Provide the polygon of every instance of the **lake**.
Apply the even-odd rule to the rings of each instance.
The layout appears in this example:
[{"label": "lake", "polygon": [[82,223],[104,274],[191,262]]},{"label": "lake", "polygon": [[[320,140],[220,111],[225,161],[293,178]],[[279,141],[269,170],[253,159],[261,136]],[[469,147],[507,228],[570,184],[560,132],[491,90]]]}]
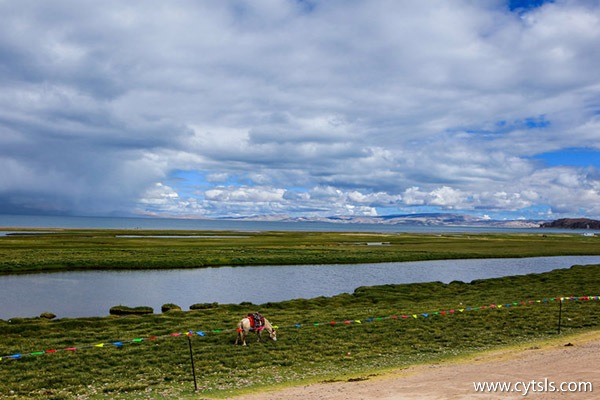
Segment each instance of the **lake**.
[{"label": "lake", "polygon": [[[366,232],[392,232],[437,233],[461,232],[480,233],[496,232],[511,233],[542,233],[565,232],[565,229],[537,228],[510,228],[490,226],[456,226],[407,224],[339,223],[316,221],[296,221],[292,222],[213,219],[196,219],[112,217],[51,216],[15,215],[0,215],[0,227],[9,228],[86,228],[109,229],[134,229],[185,230],[225,230],[248,231],[321,231]],[[569,230],[570,233],[581,233],[586,231]]]},{"label": "lake", "polygon": [[[545,272],[574,265],[600,264],[600,256],[567,256],[506,259],[448,260],[392,263],[333,265],[227,267],[171,270],[69,272],[0,276],[0,319],[6,320],[15,317],[35,317],[48,310],[60,317],[108,316],[110,308],[117,305],[134,306],[151,306],[158,314],[163,304],[174,303],[186,310],[194,303],[239,303],[247,301],[257,304],[301,298],[311,298],[353,292],[357,287],[378,285],[438,281],[446,283],[456,280],[467,282],[477,279]],[[578,293],[564,295],[588,295]]]}]

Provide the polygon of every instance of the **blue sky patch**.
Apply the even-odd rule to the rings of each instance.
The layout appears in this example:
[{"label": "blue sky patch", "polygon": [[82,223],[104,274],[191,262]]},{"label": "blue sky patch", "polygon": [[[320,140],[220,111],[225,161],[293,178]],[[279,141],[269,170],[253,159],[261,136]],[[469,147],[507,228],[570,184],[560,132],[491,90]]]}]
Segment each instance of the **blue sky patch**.
[{"label": "blue sky patch", "polygon": [[477,129],[467,129],[466,132],[470,134],[492,135],[505,134],[517,130],[523,130],[544,129],[550,127],[551,123],[544,115],[534,117],[529,117],[512,121],[500,120],[492,124],[491,126]]},{"label": "blue sky patch", "polygon": [[600,169],[600,151],[589,149],[571,148],[573,149],[564,149],[557,151],[538,154],[531,158],[543,161],[547,167],[569,166],[574,167],[594,167]]},{"label": "blue sky patch", "polygon": [[527,11],[531,9],[539,7],[546,3],[553,3],[553,0],[509,0],[508,3],[509,10],[512,11],[522,12]]}]

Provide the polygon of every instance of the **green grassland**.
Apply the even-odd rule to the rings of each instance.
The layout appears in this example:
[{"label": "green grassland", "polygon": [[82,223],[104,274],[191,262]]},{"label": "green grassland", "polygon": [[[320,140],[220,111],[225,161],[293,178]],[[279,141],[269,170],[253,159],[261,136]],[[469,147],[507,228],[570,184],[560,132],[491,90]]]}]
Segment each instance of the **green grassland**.
[{"label": "green grassland", "polygon": [[[59,230],[53,229],[34,234],[11,235],[0,237],[0,273],[24,273],[66,270],[168,268],[192,268],[227,265],[232,266],[302,264],[331,264],[478,258],[522,257],[568,255],[600,255],[600,238],[571,234],[447,234],[443,235],[421,234],[398,234],[314,232],[265,232],[177,231]],[[153,236],[196,236],[198,237],[158,238]],[[118,237],[122,235],[134,235],[142,237]]]},{"label": "green grassland", "polygon": [[[474,353],[478,351],[557,337],[558,296],[600,295],[600,265],[582,266],[540,274],[468,282],[428,283],[357,288],[353,294],[294,300],[277,303],[224,305],[209,304],[192,311],[172,311],[160,314],[67,319],[15,318],[0,324],[0,398],[19,399],[141,399],[227,397],[238,392],[274,386],[343,379],[365,379],[386,370]],[[191,268],[226,265],[266,265],[400,261],[500,257],[516,257],[600,254],[600,238],[569,234],[447,234],[443,235],[307,232],[217,232],[84,230],[46,230],[42,233],[0,237],[0,273],[26,273],[67,270],[162,268]],[[278,327],[278,342],[249,343],[248,347],[234,346],[236,322],[246,313],[258,309]],[[564,301],[562,336],[599,328],[600,301]],[[199,393],[193,391],[189,344],[192,343]],[[194,238],[155,238],[151,235],[198,235]],[[194,336],[170,336],[192,330]],[[117,237],[122,234],[146,237]],[[490,304],[511,306],[490,308]]]},{"label": "green grassland", "polygon": [[[544,273],[475,281],[470,283],[426,283],[358,288],[353,294],[263,304],[207,305],[205,309],[139,316],[45,320],[40,318],[0,321],[0,389],[0,398],[19,399],[80,399],[91,398],[139,399],[227,397],[239,392],[275,386],[344,379],[364,379],[387,370],[422,363],[428,363],[485,350],[557,337],[558,296],[576,296],[597,295],[600,287],[600,265],[575,267]],[[597,329],[600,323],[600,301],[563,301],[562,312],[562,336]],[[236,322],[247,312],[258,309],[278,327],[278,341],[255,342],[253,336],[247,347],[233,346]],[[189,350],[189,340],[192,344],[199,391],[194,393]],[[170,335],[194,331],[193,337]],[[17,353],[23,354],[19,359],[6,357]],[[123,346],[112,345],[116,341],[123,341]],[[57,353],[47,353],[48,349],[58,349]]]}]

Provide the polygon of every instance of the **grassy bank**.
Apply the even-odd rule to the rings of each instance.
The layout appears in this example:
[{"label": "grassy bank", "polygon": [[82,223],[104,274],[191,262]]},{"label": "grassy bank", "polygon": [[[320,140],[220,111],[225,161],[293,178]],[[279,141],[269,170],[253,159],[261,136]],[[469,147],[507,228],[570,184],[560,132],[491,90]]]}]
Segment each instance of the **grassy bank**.
[{"label": "grassy bank", "polygon": [[165,268],[193,268],[211,266],[283,265],[288,264],[331,264],[478,258],[521,257],[567,255],[600,255],[600,238],[571,234],[448,234],[442,235],[420,234],[393,234],[326,232],[263,232],[191,231],[45,230],[37,234],[12,235],[0,237],[0,273],[17,273],[68,270]]},{"label": "grassy bank", "polygon": [[[575,267],[546,273],[477,281],[470,283],[389,285],[357,289],[353,294],[263,304],[219,305],[201,310],[140,316],[48,320],[36,319],[18,319],[0,322],[0,355],[22,354],[21,358],[5,358],[0,361],[0,397],[17,399],[42,398],[65,399],[76,398],[165,398],[224,397],[241,390],[312,381],[324,381],[344,378],[363,379],[378,371],[468,354],[482,350],[556,337],[559,301],[553,299],[558,296],[596,295],[600,286],[600,265]],[[235,324],[245,313],[258,309],[279,327],[277,342],[250,343],[248,347],[233,346]],[[564,301],[562,333],[567,334],[597,329],[600,323],[600,301]],[[194,394],[187,335],[171,336],[191,330],[195,332],[191,339],[200,393]]]}]

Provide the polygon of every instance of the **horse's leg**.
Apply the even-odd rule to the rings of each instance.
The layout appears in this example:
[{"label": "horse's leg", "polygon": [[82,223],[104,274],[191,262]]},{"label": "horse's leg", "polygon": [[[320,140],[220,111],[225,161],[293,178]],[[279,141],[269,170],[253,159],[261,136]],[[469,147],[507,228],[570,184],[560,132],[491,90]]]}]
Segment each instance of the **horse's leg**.
[{"label": "horse's leg", "polygon": [[257,333],[257,342],[261,342],[261,334],[262,330],[258,330]]}]

